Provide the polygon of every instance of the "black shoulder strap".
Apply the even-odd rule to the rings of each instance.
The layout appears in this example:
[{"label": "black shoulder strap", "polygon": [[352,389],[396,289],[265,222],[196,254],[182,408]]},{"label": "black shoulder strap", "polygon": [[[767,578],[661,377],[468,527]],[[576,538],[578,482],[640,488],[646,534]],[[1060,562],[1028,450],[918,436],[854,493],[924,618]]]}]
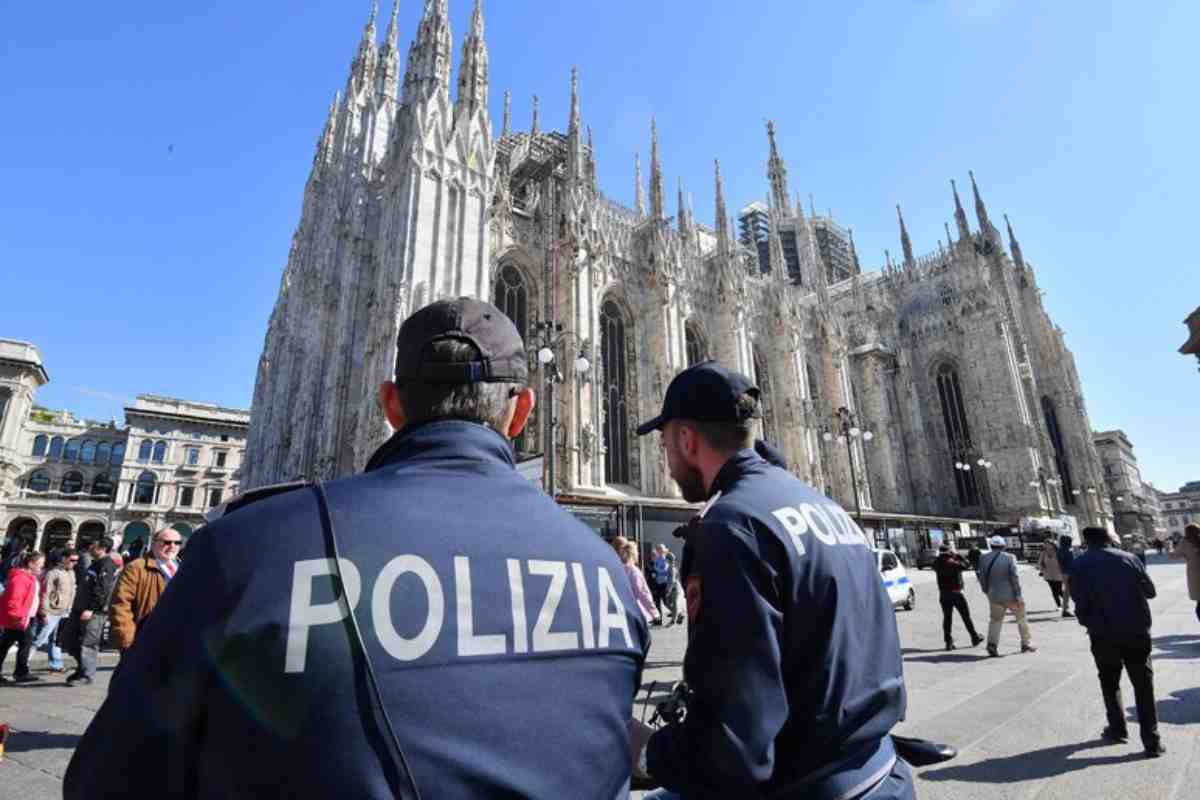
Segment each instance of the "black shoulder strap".
[{"label": "black shoulder strap", "polygon": [[[390,759],[392,768],[388,777],[395,794],[401,800],[420,800],[420,793],[391,721],[379,687],[378,680],[353,609],[347,608],[347,629],[354,655],[356,671],[363,674],[356,675],[356,683],[360,684],[358,695],[368,694],[381,723],[382,731],[386,740],[381,757],[385,755]],[[342,588],[342,598],[345,603],[344,582],[340,565],[340,555],[327,497],[323,486],[319,481],[310,485],[317,501],[325,543],[327,557],[333,562],[335,573]]]}]

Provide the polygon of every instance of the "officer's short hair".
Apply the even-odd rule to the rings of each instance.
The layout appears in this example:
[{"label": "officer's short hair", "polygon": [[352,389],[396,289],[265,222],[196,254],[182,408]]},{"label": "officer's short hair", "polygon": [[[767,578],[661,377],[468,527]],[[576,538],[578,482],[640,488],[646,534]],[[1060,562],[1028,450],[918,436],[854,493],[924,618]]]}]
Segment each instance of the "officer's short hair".
[{"label": "officer's short hair", "polygon": [[728,421],[706,421],[684,420],[686,424],[698,431],[711,447],[720,452],[737,451],[753,447],[755,437],[753,417],[758,410],[758,400],[750,394],[743,394],[737,399],[736,406],[740,420]]},{"label": "officer's short hair", "polygon": [[114,545],[114,539],[110,536],[106,535],[98,538],[93,544],[98,546],[107,553],[113,549]]},{"label": "officer's short hair", "polygon": [[[408,423],[416,424],[438,420],[461,420],[485,424],[506,436],[508,432],[502,428],[511,398],[524,388],[521,384],[509,382],[476,382],[455,384],[443,383],[428,383],[412,380],[398,380],[397,383]],[[479,358],[477,348],[468,342],[452,339],[443,339],[429,344],[425,356],[426,363],[453,363],[470,362]]]}]

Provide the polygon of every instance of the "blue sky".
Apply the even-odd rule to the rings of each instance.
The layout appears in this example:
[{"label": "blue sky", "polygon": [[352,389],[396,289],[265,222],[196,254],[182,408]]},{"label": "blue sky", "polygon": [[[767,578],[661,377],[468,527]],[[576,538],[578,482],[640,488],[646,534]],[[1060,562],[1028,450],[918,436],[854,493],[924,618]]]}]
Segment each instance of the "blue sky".
[{"label": "blue sky", "polygon": [[[676,178],[684,178],[701,222],[712,221],[712,158],[720,157],[733,208],[766,195],[764,119],[775,119],[793,188],[853,228],[865,267],[881,264],[884,247],[899,251],[894,205],[901,203],[918,252],[933,250],[952,209],[948,180],[975,171],[994,220],[1007,211],[1078,364],[1094,428],[1122,427],[1133,440],[1145,477],[1168,489],[1200,477],[1197,364],[1175,353],[1186,337],[1181,320],[1200,303],[1196,239],[1200,169],[1194,145],[1200,120],[1195,91],[1200,4],[917,0],[910,2],[697,2],[693,0],[485,1],[491,64],[493,121],[499,126],[504,88],[513,88],[514,125],[528,125],[531,94],[541,95],[543,127],[566,127],[570,66],[580,68],[584,118],[594,129],[602,188],[617,200],[633,202],[633,153],[647,157],[649,117],[656,114],[672,207]],[[8,4],[0,72],[0,335],[38,343],[52,378],[39,401],[97,418],[120,417],[123,400],[148,391],[248,408],[258,358],[314,150],[331,97],[343,84],[368,10],[368,0],[263,1],[178,4],[131,0],[118,4]],[[412,37],[422,3],[401,0],[401,46]],[[450,0],[456,59],[471,0]]]}]

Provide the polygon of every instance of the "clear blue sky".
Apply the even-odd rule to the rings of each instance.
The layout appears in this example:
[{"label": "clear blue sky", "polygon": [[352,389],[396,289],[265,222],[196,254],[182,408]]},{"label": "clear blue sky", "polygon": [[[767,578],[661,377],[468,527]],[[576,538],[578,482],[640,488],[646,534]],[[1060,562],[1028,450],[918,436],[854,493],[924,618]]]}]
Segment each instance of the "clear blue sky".
[{"label": "clear blue sky", "polygon": [[[712,223],[712,158],[721,158],[732,208],[766,195],[764,119],[775,119],[793,187],[853,228],[866,267],[880,264],[883,249],[899,250],[893,205],[901,203],[918,252],[933,250],[952,209],[948,181],[974,168],[994,219],[1007,211],[1045,292],[1045,302],[1075,352],[1094,428],[1122,427],[1135,443],[1145,477],[1170,490],[1199,475],[1198,365],[1174,352],[1186,337],[1181,320],[1200,303],[1196,75],[1200,5],[1192,2],[1113,3],[988,0],[707,3],[690,0],[485,1],[491,65],[493,121],[499,126],[504,88],[513,88],[515,125],[528,125],[531,94],[542,97],[542,126],[566,128],[570,66],[580,67],[584,117],[595,133],[601,184],[607,194],[631,204],[633,152],[648,152],[649,117],[656,114],[672,207],[676,177],[684,177],[701,222]],[[120,417],[123,400],[148,391],[248,408],[260,349],[327,105],[344,80],[368,10],[368,0],[228,0],[183,4],[131,0],[116,4],[8,4],[0,73],[0,335],[38,343],[52,378],[39,400],[97,418]],[[401,0],[402,48],[412,37],[422,2]],[[470,13],[470,0],[450,0],[456,52]]]}]

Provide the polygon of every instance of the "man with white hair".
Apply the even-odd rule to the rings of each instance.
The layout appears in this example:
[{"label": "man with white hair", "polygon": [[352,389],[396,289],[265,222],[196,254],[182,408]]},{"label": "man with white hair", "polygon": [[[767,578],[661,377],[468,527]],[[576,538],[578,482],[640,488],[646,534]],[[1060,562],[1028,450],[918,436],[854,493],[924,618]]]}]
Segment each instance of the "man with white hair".
[{"label": "man with white hair", "polygon": [[1035,653],[1037,648],[1033,646],[1015,558],[1006,551],[1006,536],[1012,534],[1008,528],[999,528],[989,540],[990,551],[981,556],[976,571],[982,589],[988,597],[990,608],[990,616],[987,640],[987,650],[990,657],[998,657],[999,638],[1006,612],[1010,610],[1015,614],[1020,635],[1022,653]]},{"label": "man with white hair", "polygon": [[177,557],[183,544],[182,536],[172,528],[165,528],[154,534],[148,552],[131,561],[120,573],[110,606],[111,633],[110,640],[122,653],[133,645],[138,629],[154,609],[160,597],[178,569]]}]

